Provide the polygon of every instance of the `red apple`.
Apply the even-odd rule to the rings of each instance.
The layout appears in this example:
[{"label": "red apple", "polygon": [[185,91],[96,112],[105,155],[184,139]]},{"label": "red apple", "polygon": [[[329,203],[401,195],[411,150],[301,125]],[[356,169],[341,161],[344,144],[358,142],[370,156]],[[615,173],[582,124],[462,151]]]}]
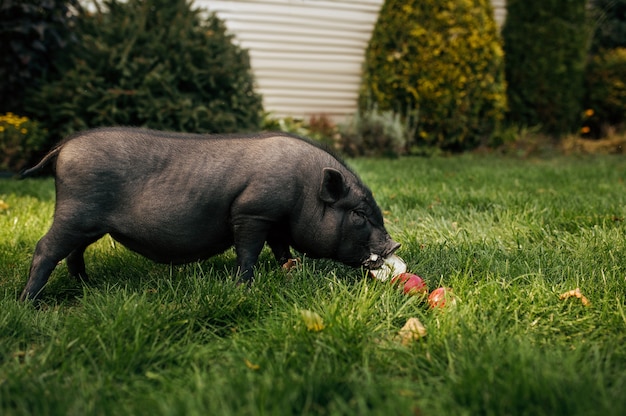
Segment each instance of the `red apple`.
[{"label": "red apple", "polygon": [[449,304],[455,304],[456,302],[451,288],[439,287],[431,292],[428,298],[428,302],[431,308],[441,308]]},{"label": "red apple", "polygon": [[412,295],[425,295],[429,292],[426,284],[422,278],[414,274],[405,272],[397,275],[390,282],[395,285],[403,284],[403,290],[405,294]]}]

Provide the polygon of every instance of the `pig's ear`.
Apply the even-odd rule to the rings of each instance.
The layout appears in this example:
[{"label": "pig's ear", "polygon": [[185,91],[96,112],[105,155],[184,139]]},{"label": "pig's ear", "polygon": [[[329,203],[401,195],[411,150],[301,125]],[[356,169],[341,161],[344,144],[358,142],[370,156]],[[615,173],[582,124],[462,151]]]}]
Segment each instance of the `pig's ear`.
[{"label": "pig's ear", "polygon": [[338,170],[331,168],[323,168],[323,177],[319,194],[321,200],[327,203],[334,203],[346,195],[348,191],[343,174]]}]

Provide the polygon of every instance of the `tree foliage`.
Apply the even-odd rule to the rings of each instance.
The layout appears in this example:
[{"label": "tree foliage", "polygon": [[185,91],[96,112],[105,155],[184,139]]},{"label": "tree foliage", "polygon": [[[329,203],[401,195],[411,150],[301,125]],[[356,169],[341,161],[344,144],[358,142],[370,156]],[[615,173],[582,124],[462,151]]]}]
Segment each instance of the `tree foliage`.
[{"label": "tree foliage", "polygon": [[602,49],[626,48],[626,0],[590,0],[593,22],[593,34],[592,51],[597,52]]}]

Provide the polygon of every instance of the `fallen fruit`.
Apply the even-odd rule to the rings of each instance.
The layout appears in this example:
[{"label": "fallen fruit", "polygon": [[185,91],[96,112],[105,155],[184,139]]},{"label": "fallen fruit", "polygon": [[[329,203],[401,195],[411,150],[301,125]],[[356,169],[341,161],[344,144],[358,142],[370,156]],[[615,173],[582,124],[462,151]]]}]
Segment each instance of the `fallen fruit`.
[{"label": "fallen fruit", "polygon": [[562,300],[567,299],[571,297],[575,297],[581,300],[581,303],[585,306],[589,306],[590,304],[589,300],[583,295],[580,289],[581,288],[576,288],[576,289],[568,291],[560,295],[559,298]]},{"label": "fallen fruit", "polygon": [[456,303],[454,295],[451,288],[439,287],[431,292],[428,298],[428,303],[431,308],[442,308],[448,304],[452,305]]},{"label": "fallen fruit", "polygon": [[318,313],[308,310],[300,310],[301,317],[307,329],[308,330],[314,332],[319,332],[325,328],[322,318]]},{"label": "fallen fruit", "polygon": [[299,258],[290,258],[292,259],[288,259],[282,266],[283,270],[288,271],[290,271],[295,268],[301,263],[301,259]]},{"label": "fallen fruit", "polygon": [[398,333],[398,335],[396,339],[404,345],[408,345],[413,341],[415,341],[427,335],[427,331],[423,324],[416,318],[409,318],[406,323]]},{"label": "fallen fruit", "polygon": [[426,284],[422,278],[417,275],[410,273],[405,272],[397,275],[391,280],[391,284],[403,284],[403,290],[405,294],[412,295],[426,295],[428,292],[428,288]]},{"label": "fallen fruit", "polygon": [[244,359],[244,362],[247,368],[248,367],[250,369],[255,371],[260,369],[260,366],[251,362],[247,359]]}]

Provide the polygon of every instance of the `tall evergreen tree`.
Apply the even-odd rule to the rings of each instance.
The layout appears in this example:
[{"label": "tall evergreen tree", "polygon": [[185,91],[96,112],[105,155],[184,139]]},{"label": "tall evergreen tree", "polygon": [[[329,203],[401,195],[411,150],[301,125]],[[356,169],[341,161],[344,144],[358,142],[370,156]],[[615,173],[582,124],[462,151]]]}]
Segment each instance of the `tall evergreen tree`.
[{"label": "tall evergreen tree", "polygon": [[508,119],[511,123],[527,126],[541,125],[543,132],[557,136],[575,131],[579,126],[583,92],[583,75],[588,39],[586,7],[586,0],[507,0],[507,19],[502,31],[505,50],[505,68],[509,106]]}]

